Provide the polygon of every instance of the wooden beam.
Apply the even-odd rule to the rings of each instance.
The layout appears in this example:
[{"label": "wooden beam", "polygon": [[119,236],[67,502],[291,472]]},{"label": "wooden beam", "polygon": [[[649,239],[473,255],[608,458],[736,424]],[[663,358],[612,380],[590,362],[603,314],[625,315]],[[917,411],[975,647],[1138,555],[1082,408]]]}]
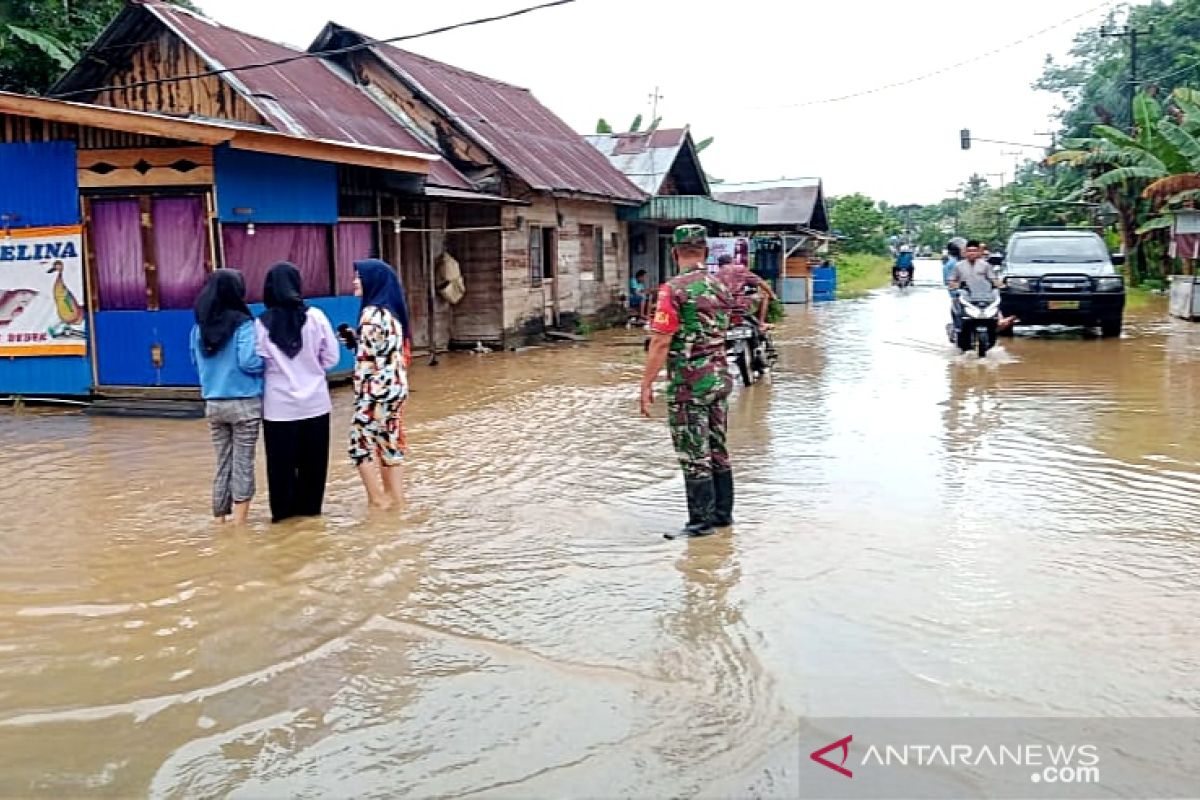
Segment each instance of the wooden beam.
[{"label": "wooden beam", "polygon": [[5,93],[0,93],[0,112],[63,123],[82,125],[207,144],[219,144],[231,138],[237,131],[184,120],[178,121],[146,114]]},{"label": "wooden beam", "polygon": [[427,175],[434,159],[358,147],[331,142],[313,140],[254,131],[237,131],[230,142],[232,148],[345,164],[351,164],[368,167],[422,175]]},{"label": "wooden beam", "polygon": [[81,150],[77,151],[77,162],[79,169],[84,170],[101,163],[108,164],[119,169],[131,168],[143,160],[154,167],[165,166],[181,161],[189,161],[199,166],[212,166],[213,162],[212,148],[206,147],[179,147],[177,148],[130,148]]},{"label": "wooden beam", "polygon": [[119,169],[106,174],[100,174],[86,170],[78,170],[78,186],[83,189],[110,188],[146,188],[172,186],[211,186],[214,182],[214,169],[210,166],[196,168],[187,172],[182,172],[166,167],[155,167],[143,174],[133,169]]}]

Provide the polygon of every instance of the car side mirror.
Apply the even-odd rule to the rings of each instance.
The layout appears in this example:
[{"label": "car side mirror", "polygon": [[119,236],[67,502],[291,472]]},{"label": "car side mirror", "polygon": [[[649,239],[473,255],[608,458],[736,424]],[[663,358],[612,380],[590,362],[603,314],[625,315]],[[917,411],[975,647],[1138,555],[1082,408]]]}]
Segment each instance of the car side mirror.
[{"label": "car side mirror", "polygon": [[1113,266],[1123,266],[1126,262],[1126,256],[1121,253],[1115,253],[1110,256],[1110,260]]},{"label": "car side mirror", "polygon": [[1000,254],[995,254],[989,256],[987,260],[989,264],[995,267],[1001,266],[1004,262],[1004,256]]}]

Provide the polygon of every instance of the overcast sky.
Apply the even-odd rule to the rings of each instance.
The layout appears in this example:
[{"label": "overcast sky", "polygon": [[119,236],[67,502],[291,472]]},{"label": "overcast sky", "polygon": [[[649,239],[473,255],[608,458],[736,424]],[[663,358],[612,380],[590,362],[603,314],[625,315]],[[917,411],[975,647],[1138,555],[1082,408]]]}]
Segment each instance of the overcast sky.
[{"label": "overcast sky", "polygon": [[[580,132],[591,132],[599,115],[624,128],[639,111],[649,115],[651,94],[658,85],[664,126],[691,125],[696,138],[717,137],[702,158],[709,173],[731,182],[819,175],[831,195],[860,191],[894,204],[936,202],[972,173],[1013,173],[1012,147],[981,144],[964,153],[957,142],[960,128],[969,127],[977,137],[1036,144],[1047,140],[1034,134],[1048,129],[1057,98],[1031,89],[1048,53],[1064,54],[1076,32],[1101,20],[1109,4],[1096,0],[905,0],[683,2],[679,0],[577,0],[572,4],[505,21],[417,40],[403,46],[423,54],[527,88]],[[536,0],[449,0],[437,3],[366,0],[196,0],[210,18],[259,35],[306,48],[328,18],[381,39],[536,4]],[[981,61],[917,83],[842,102],[800,105],[900,81],[989,52],[999,51]],[[1090,13],[1014,47],[999,49],[1085,11]]]}]

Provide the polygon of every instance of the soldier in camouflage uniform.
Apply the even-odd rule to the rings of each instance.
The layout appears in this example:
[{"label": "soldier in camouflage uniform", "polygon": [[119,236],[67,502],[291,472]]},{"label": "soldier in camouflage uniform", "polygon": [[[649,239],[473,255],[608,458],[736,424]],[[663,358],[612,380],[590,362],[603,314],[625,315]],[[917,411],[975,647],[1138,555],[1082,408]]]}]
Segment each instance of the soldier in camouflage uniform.
[{"label": "soldier in camouflage uniform", "polygon": [[713,533],[716,527],[731,526],[734,495],[732,473],[726,442],[728,398],[733,386],[726,359],[725,338],[735,300],[725,284],[706,270],[705,263],[708,251],[706,229],[698,225],[678,226],[673,235],[673,254],[681,273],[660,287],[654,318],[650,326],[653,336],[641,385],[641,412],[648,417],[653,399],[653,381],[665,364],[668,376],[667,397],[669,426],[685,479],[690,520],[682,531],[666,538],[706,536]]}]

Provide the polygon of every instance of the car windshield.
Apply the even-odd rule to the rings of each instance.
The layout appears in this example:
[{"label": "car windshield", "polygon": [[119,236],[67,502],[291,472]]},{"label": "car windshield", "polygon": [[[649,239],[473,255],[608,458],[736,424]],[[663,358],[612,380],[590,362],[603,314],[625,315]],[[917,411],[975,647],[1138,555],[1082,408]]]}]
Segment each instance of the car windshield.
[{"label": "car windshield", "polygon": [[1107,254],[1101,241],[1095,237],[1021,237],[1015,239],[1008,255],[1009,260],[1018,262],[1059,264],[1100,263],[1106,260]]}]

